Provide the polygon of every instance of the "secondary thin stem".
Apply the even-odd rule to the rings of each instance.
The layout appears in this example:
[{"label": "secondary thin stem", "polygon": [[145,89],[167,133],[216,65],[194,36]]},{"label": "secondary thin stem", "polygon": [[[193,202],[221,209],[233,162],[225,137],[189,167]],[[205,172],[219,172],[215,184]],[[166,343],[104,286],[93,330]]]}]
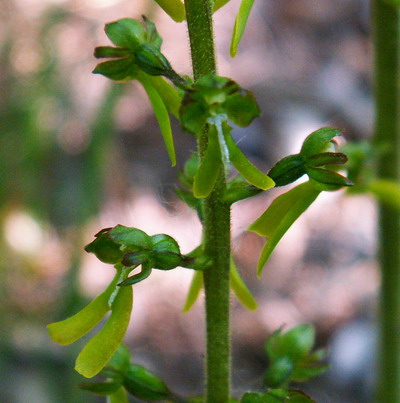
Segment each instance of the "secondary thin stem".
[{"label": "secondary thin stem", "polygon": [[[206,355],[206,403],[228,403],[230,395],[230,311],[229,290],[230,242],[230,207],[222,200],[225,188],[225,177],[221,174],[212,193],[204,202],[204,221],[203,236],[206,254],[213,260],[213,266],[204,273],[207,344]],[[216,71],[211,5],[210,0],[185,0],[185,5],[190,42],[194,79],[217,72]],[[207,143],[207,133],[203,133],[199,143],[200,156],[204,153]]]},{"label": "secondary thin stem", "polygon": [[[400,6],[392,6],[382,0],[373,0],[373,16],[375,63],[375,83],[376,117],[375,136],[374,140],[377,151],[380,155],[377,168],[378,175],[382,178],[400,181],[400,10]],[[381,274],[380,317],[379,372],[376,402],[395,403],[400,402],[400,340],[399,336],[400,328],[400,212],[382,205],[378,207],[380,215],[379,222],[380,233],[379,240],[379,246]]]}]

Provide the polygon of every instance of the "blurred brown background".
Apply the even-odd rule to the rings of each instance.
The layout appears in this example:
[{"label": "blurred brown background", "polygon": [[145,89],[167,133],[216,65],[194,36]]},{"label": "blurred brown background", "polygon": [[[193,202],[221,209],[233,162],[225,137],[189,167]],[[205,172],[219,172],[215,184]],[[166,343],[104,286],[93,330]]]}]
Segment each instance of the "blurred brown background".
[{"label": "blurred brown background", "polygon": [[[81,378],[73,372],[73,360],[84,340],[66,348],[51,343],[45,325],[75,312],[102,289],[113,274],[113,269],[84,254],[83,248],[100,228],[121,224],[138,227],[151,234],[165,232],[177,238],[186,253],[200,241],[200,226],[195,215],[174,196],[176,169],[170,167],[160,133],[142,88],[135,83],[116,84],[90,73],[96,63],[92,53],[95,46],[110,44],[103,31],[104,23],[123,17],[139,18],[143,13],[155,22],[164,40],[163,51],[179,73],[191,74],[185,25],[173,23],[152,0],[121,1],[117,0],[0,0],[0,399],[4,403],[57,403],[102,401],[77,388]],[[255,295],[260,309],[249,313],[233,299],[234,385],[236,394],[259,385],[267,362],[262,348],[265,338],[278,327],[312,322],[318,328],[318,345],[331,345],[331,372],[305,388],[320,403],[368,402],[373,379],[374,319],[379,278],[375,257],[375,207],[373,201],[363,196],[347,196],[342,192],[324,193],[284,238],[270,260],[261,281],[256,278],[255,265],[263,240],[244,230],[280,191],[274,190],[253,200],[238,203],[233,210],[233,248],[243,276]],[[281,157],[298,151],[304,136],[322,126],[344,127],[347,140],[368,139],[372,127],[371,74],[371,55],[369,35],[369,3],[365,0],[257,0],[236,59],[229,59],[229,41],[239,1],[234,0],[215,14],[215,32],[219,57],[219,75],[229,76],[254,92],[264,114],[247,129],[234,129],[235,137],[246,154],[265,171]],[[190,395],[200,393],[203,352],[202,305],[199,301],[188,315],[181,312],[192,273],[179,268],[171,272],[154,271],[150,279],[134,287],[134,313],[126,340],[135,361],[150,367],[178,391]],[[196,145],[193,138],[182,133],[174,120],[179,168]]]}]

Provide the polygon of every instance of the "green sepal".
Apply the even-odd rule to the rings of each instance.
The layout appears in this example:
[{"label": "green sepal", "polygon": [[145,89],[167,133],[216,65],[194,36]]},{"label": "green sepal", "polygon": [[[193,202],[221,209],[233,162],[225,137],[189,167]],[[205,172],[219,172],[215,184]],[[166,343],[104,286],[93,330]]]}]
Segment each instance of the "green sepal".
[{"label": "green sepal", "polygon": [[110,46],[99,46],[101,47],[96,47],[94,51],[94,57],[99,58],[123,58],[128,56],[132,53],[127,49],[123,48],[117,48]]},{"label": "green sepal", "polygon": [[309,157],[308,157],[306,161],[309,166],[313,167],[317,167],[325,165],[341,165],[345,164],[348,160],[348,156],[342,153],[324,152],[325,153],[321,153],[313,155]]},{"label": "green sepal", "polygon": [[232,204],[236,202],[247,198],[252,197],[260,193],[261,191],[260,189],[254,186],[249,184],[242,176],[238,175],[232,179],[227,182],[226,186],[226,190],[223,198],[224,202],[229,203],[227,204]]},{"label": "green sepal", "polygon": [[134,60],[133,55],[122,59],[111,60],[104,62],[98,64],[92,72],[94,74],[100,74],[106,77],[115,81],[128,81],[136,78],[139,69]]},{"label": "green sepal", "polygon": [[290,227],[297,219],[312,203],[322,191],[316,189],[309,181],[299,185],[275,199],[268,208],[248,229],[268,239],[260,255],[257,267],[258,275],[261,276],[262,270],[279,241]]},{"label": "green sepal", "polygon": [[176,22],[181,22],[185,20],[186,18],[185,8],[183,3],[179,0],[155,0],[158,5]]},{"label": "green sepal", "polygon": [[77,357],[75,365],[75,370],[82,375],[88,378],[92,377],[99,373],[111,358],[121,343],[127,329],[129,323],[132,307],[132,302],[133,298],[132,287],[120,287],[112,304],[111,310],[111,314],[103,328],[88,342]]},{"label": "green sepal", "polygon": [[176,157],[171,126],[170,120],[166,106],[163,100],[158,93],[151,83],[145,75],[141,75],[137,78],[143,86],[148,96],[153,108],[155,115],[160,127],[163,137],[166,148],[171,161],[172,166],[176,166]]},{"label": "green sepal", "polygon": [[306,173],[305,163],[303,157],[299,154],[293,154],[295,155],[290,155],[282,159],[275,164],[268,173],[268,175],[275,183],[275,187],[284,186],[291,183],[295,181],[301,177]]},{"label": "green sepal", "polygon": [[207,148],[193,181],[193,195],[197,198],[207,198],[212,191],[222,168],[222,159],[220,147],[216,131],[214,126],[210,126],[209,131]]},{"label": "green sepal", "polygon": [[128,250],[131,252],[147,250],[151,249],[152,245],[151,237],[141,230],[137,228],[127,227],[119,224],[109,230],[109,236],[113,241],[121,246],[124,251]]},{"label": "green sepal", "polygon": [[111,308],[110,303],[110,298],[117,288],[117,284],[120,278],[120,274],[118,271],[114,278],[106,289],[94,299],[84,308],[74,315],[62,321],[52,323],[47,326],[51,339],[56,343],[63,345],[68,345],[74,342],[86,334],[97,325]]},{"label": "green sepal", "polygon": [[232,89],[232,93],[227,97],[223,105],[224,111],[227,115],[230,120],[235,124],[241,127],[248,127],[255,118],[260,116],[261,112],[252,92],[240,88],[236,83],[232,81],[230,85]]},{"label": "green sepal", "polygon": [[232,290],[237,298],[247,309],[252,310],[256,310],[258,306],[253,296],[241,277],[234,260],[231,255],[230,266],[230,286]]},{"label": "green sepal", "polygon": [[163,381],[158,377],[142,366],[134,364],[130,364],[130,367],[125,376],[123,383],[124,386],[129,393],[137,398],[142,399],[147,401],[162,400],[166,399],[171,396],[171,392]]},{"label": "green sepal", "polygon": [[226,146],[229,152],[229,158],[231,163],[244,178],[251,184],[263,190],[269,189],[275,186],[274,181],[268,176],[262,172],[251,163],[236,144],[232,137],[230,133],[231,128],[229,126],[225,121],[223,124],[223,133]]},{"label": "green sepal", "polygon": [[126,391],[124,387],[120,387],[117,391],[107,397],[107,403],[129,403],[128,397]]},{"label": "green sepal", "polygon": [[335,137],[342,133],[341,129],[326,127],[317,130],[308,135],[304,141],[301,148],[300,154],[306,159],[316,154],[319,154],[328,151],[332,146],[331,140]]},{"label": "green sepal", "polygon": [[204,285],[203,271],[195,271],[193,275],[191,283],[185,303],[183,308],[183,312],[188,312],[192,307],[197,300]]},{"label": "green sepal", "polygon": [[137,47],[146,42],[146,32],[142,24],[138,21],[134,19],[130,18],[123,18],[105,25],[105,31],[107,36],[113,43],[119,47],[126,48],[135,51]]},{"label": "green sepal", "polygon": [[311,180],[313,180],[314,185],[321,190],[332,191],[337,190],[345,186],[352,186],[355,184],[347,178],[335,172],[325,169],[321,168],[307,167],[306,170],[307,174]]},{"label": "green sepal", "polygon": [[231,42],[230,49],[230,53],[231,57],[235,57],[237,52],[238,46],[243,35],[246,25],[249,16],[254,2],[254,0],[242,0],[235,22]]}]

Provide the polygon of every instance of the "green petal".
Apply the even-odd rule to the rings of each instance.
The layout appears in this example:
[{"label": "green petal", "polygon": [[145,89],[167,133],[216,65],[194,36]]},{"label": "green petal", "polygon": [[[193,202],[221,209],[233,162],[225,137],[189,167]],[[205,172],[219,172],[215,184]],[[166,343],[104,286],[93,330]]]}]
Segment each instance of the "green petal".
[{"label": "green petal", "polygon": [[248,18],[254,2],[254,0],[242,0],[235,22],[231,41],[230,52],[231,57],[235,57],[239,44],[244,32]]},{"label": "green petal", "polygon": [[329,127],[325,127],[317,130],[308,135],[304,141],[301,148],[300,154],[306,159],[316,154],[325,152],[330,145],[331,140],[342,132],[343,130]]},{"label": "green petal", "polygon": [[110,316],[103,328],[87,343],[77,358],[75,366],[75,370],[82,375],[88,378],[92,377],[99,373],[107,363],[113,355],[122,341],[127,329],[129,323],[132,307],[133,294],[132,287],[120,287],[112,305],[112,311]]},{"label": "green petal", "polygon": [[158,93],[149,80],[143,74],[138,78],[143,86],[149,98],[152,105],[153,109],[161,130],[164,140],[165,145],[171,161],[172,166],[176,166],[176,157],[171,127],[170,120],[166,106]]},{"label": "green petal", "polygon": [[236,266],[234,259],[231,256],[230,269],[230,286],[238,299],[247,309],[252,310],[257,310],[257,303],[254,298],[250,291],[240,276],[239,272]]},{"label": "green petal", "polygon": [[142,24],[138,21],[134,19],[130,18],[125,18],[106,24],[105,27],[105,31],[108,37],[113,43],[119,47],[126,48],[134,50],[141,44],[146,42],[146,33],[144,28]]},{"label": "green petal", "polygon": [[92,73],[95,74],[100,74],[106,77],[115,81],[128,81],[136,78],[139,68],[134,62],[132,57],[128,57],[126,58],[106,61],[98,64],[95,68]]},{"label": "green petal", "polygon": [[220,148],[217,136],[215,132],[215,128],[211,125],[208,140],[208,144],[207,149],[203,158],[201,161],[199,168],[194,178],[193,187],[193,193],[196,198],[206,198],[212,191],[221,169],[222,165]]},{"label": "green petal", "polygon": [[275,184],[273,180],[253,165],[242,152],[233,139],[230,134],[230,129],[228,125],[224,125],[224,137],[227,147],[229,151],[229,157],[232,164],[243,177],[251,184],[263,190],[271,189]]},{"label": "green petal", "polygon": [[109,303],[112,293],[116,290],[118,281],[120,277],[119,271],[105,291],[104,291],[93,300],[83,309],[73,316],[61,321],[47,325],[51,339],[55,342],[62,345],[67,345],[72,343],[87,333],[97,325],[111,308]]},{"label": "green petal", "polygon": [[129,50],[122,48],[117,48],[109,46],[101,46],[95,48],[94,55],[97,58],[116,58],[125,57],[129,56]]},{"label": "green petal", "polygon": [[184,4],[179,0],[155,0],[162,9],[176,22],[180,22],[184,21],[186,17]]},{"label": "green petal", "polygon": [[183,312],[188,312],[192,307],[196,301],[204,284],[203,273],[203,272],[198,270],[194,272],[194,274],[192,280],[186,300],[183,308]]},{"label": "green petal", "polygon": [[263,215],[256,220],[248,229],[268,239],[260,255],[258,263],[258,275],[260,276],[263,268],[279,241],[290,227],[297,219],[312,203],[316,199],[320,192],[309,181],[299,185],[275,199]]}]

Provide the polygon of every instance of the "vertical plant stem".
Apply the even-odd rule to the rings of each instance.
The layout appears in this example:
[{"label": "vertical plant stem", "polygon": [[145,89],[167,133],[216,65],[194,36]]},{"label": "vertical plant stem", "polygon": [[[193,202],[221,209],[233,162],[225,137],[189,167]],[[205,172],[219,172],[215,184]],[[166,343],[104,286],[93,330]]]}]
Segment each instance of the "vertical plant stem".
[{"label": "vertical plant stem", "polygon": [[[377,170],[379,177],[393,180],[400,181],[400,7],[392,5],[383,0],[373,0],[373,18],[375,61],[375,90],[376,108],[375,145],[379,155]],[[379,211],[380,242],[379,246],[381,274],[380,317],[379,373],[376,402],[395,403],[400,402],[400,258],[400,212],[381,205]]]},{"label": "vertical plant stem", "polygon": [[[230,395],[230,326],[229,275],[230,253],[230,207],[222,201],[225,188],[225,177],[221,174],[212,193],[204,202],[204,219],[203,238],[206,252],[213,262],[212,266],[204,272],[207,345],[206,350],[206,403],[228,403]],[[193,70],[195,80],[205,75],[216,73],[216,67],[211,7],[211,0],[185,0],[185,4],[191,51]],[[207,142],[207,133],[203,133],[199,143],[200,156],[204,154]]]}]

